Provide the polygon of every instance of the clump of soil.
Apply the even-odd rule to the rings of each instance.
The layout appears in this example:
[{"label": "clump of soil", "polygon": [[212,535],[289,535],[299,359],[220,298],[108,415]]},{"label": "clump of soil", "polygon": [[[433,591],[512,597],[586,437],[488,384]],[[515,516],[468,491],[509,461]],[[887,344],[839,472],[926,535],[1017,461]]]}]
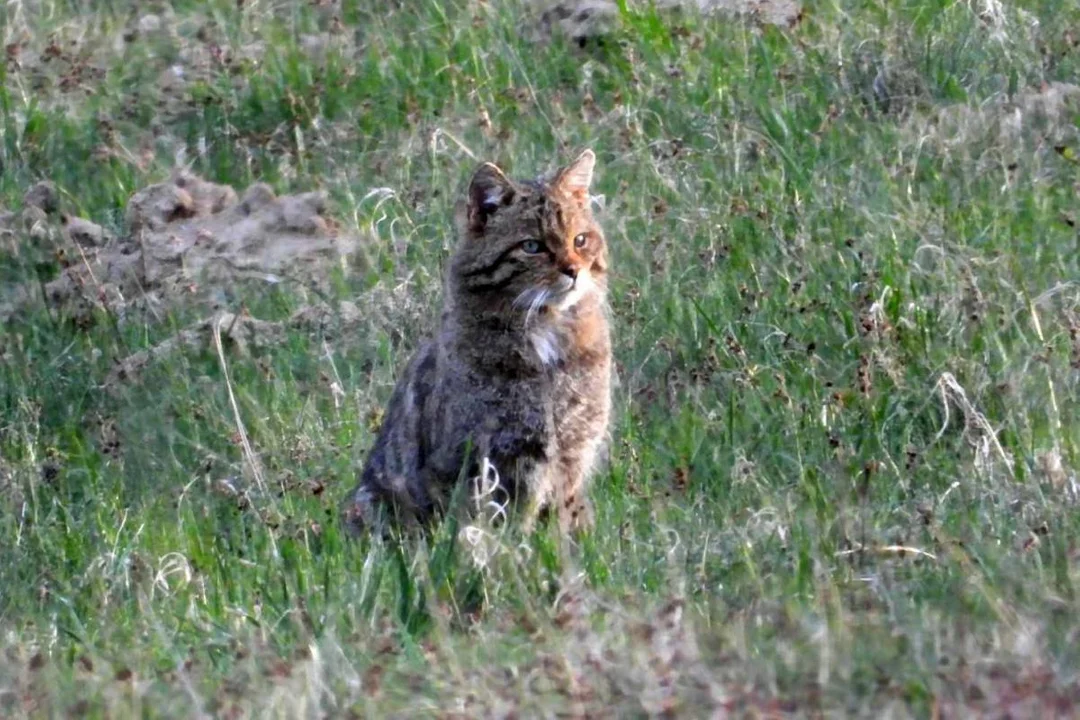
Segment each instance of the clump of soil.
[{"label": "clump of soil", "polygon": [[[44,285],[44,296],[50,307],[81,325],[92,324],[95,310],[103,310],[123,321],[136,309],[158,315],[175,306],[195,304],[217,309],[229,304],[236,289],[247,278],[271,283],[294,282],[318,289],[326,284],[332,271],[356,256],[361,243],[358,237],[342,233],[327,213],[327,198],[321,191],[279,197],[265,184],[254,184],[240,196],[230,187],[209,182],[181,170],[167,180],[134,193],[125,211],[126,231],[118,237],[89,220],[73,217],[50,220],[58,205],[46,186],[37,186],[26,194],[27,208],[19,215],[0,216],[0,233],[54,243],[61,267],[60,276]],[[23,309],[35,294],[24,290],[7,314]]]}]

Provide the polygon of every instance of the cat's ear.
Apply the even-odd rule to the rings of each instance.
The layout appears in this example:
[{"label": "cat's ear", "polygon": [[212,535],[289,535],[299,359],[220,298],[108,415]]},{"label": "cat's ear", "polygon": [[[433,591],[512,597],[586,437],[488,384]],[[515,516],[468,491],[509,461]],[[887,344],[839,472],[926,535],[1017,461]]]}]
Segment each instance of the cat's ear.
[{"label": "cat's ear", "polygon": [[594,152],[590,149],[586,149],[571,163],[559,171],[553,184],[557,189],[582,201],[587,200],[590,186],[592,181],[596,158]]},{"label": "cat's ear", "polygon": [[515,191],[512,181],[493,163],[484,163],[476,171],[469,185],[467,214],[469,230],[482,233],[490,217],[502,207],[508,204],[513,198]]}]

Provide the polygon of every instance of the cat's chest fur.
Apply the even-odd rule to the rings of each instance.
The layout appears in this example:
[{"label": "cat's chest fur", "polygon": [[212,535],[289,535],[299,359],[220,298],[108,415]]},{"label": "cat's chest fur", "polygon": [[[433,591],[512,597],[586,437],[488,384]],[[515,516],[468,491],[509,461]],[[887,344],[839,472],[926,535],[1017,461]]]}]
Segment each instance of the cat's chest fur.
[{"label": "cat's chest fur", "polygon": [[579,305],[556,317],[549,318],[526,331],[527,350],[535,361],[547,372],[557,375],[561,372],[572,371],[580,364],[590,365],[590,361],[609,354],[609,327],[601,309],[602,301],[593,295]]},{"label": "cat's chest fur", "polygon": [[546,369],[555,369],[562,363],[566,356],[565,339],[561,330],[558,326],[549,325],[536,328],[529,332],[528,339],[536,360]]}]

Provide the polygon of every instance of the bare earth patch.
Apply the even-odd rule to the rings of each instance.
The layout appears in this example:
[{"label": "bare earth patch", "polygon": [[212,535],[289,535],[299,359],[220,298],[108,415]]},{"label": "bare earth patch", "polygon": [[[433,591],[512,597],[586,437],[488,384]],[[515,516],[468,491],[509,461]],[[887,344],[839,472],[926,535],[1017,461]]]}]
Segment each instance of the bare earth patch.
[{"label": "bare earth patch", "polygon": [[[105,313],[121,323],[135,319],[156,321],[181,306],[204,312],[208,316],[162,343],[126,358],[111,372],[107,386],[134,376],[149,363],[184,348],[210,347],[215,323],[231,346],[243,352],[251,344],[267,345],[282,341],[288,328],[318,330],[328,325],[355,327],[361,318],[357,306],[346,302],[333,309],[321,302],[304,307],[285,323],[273,323],[226,310],[240,308],[243,285],[290,283],[323,295],[336,268],[344,268],[357,257],[361,242],[359,236],[341,233],[335,221],[327,216],[327,198],[320,192],[278,196],[265,184],[254,184],[240,196],[230,187],[207,182],[188,172],[178,172],[164,182],[148,186],[132,196],[126,209],[126,232],[118,236],[88,219],[58,215],[56,189],[49,183],[39,183],[26,191],[23,211],[0,214],[0,252],[17,257],[29,248],[40,258],[47,249],[62,267],[58,277],[41,285],[26,283],[5,289],[0,296],[0,321],[41,306],[43,296],[50,311],[80,327],[90,327]],[[375,291],[366,301],[380,303],[381,294]]]},{"label": "bare earth patch", "polygon": [[[240,197],[231,187],[209,183],[189,173],[177,172],[167,181],[147,187],[132,196],[126,211],[126,232],[118,237],[84,218],[66,218],[54,223],[40,201],[35,206],[28,192],[26,211],[0,218],[0,229],[9,245],[21,242],[52,242],[61,267],[60,276],[44,285],[44,293],[50,307],[80,324],[92,322],[93,310],[104,310],[123,320],[134,310],[145,310],[156,316],[181,303],[221,307],[229,301],[236,283],[249,278],[271,283],[294,282],[316,288],[325,285],[332,271],[355,256],[360,244],[357,236],[340,233],[335,222],[326,216],[327,202],[324,193],[316,192],[277,197],[266,184],[251,185]],[[35,294],[25,287],[0,315],[9,315],[27,308]]]}]

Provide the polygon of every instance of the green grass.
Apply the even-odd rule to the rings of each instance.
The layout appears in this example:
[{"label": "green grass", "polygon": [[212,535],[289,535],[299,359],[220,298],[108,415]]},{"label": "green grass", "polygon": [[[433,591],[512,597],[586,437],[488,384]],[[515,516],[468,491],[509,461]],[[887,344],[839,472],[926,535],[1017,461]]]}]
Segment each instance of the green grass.
[{"label": "green grass", "polygon": [[[180,149],[197,174],[239,188],[260,180],[283,192],[328,189],[346,231],[369,234],[365,262],[338,282],[335,299],[364,301],[361,329],[347,335],[297,332],[278,345],[224,355],[240,418],[260,461],[262,485],[243,455],[221,360],[213,348],[177,353],[114,393],[101,386],[112,365],[202,316],[189,308],[162,322],[136,318],[77,330],[43,308],[8,320],[0,345],[0,714],[119,716],[498,715],[515,708],[520,716],[752,713],[924,716],[1075,711],[1080,704],[1080,233],[1080,102],[1073,99],[1053,122],[1031,119],[1016,137],[1001,134],[1001,118],[1041,84],[1080,76],[1079,7],[1063,0],[1018,0],[989,13],[977,2],[857,2],[814,5],[794,28],[762,28],[741,20],[659,16],[630,2],[604,44],[530,43],[514,3],[340,3],[341,30],[314,54],[306,37],[330,29],[333,15],[307,3],[179,2],[158,4],[164,30],[117,39],[137,22],[136,3],[8,3],[3,41],[23,45],[0,73],[0,205],[17,209],[27,186],[45,177],[58,183],[64,209],[122,233],[126,198],[169,172]],[[476,552],[450,525],[402,548],[345,540],[335,516],[372,440],[373,420],[412,347],[436,320],[441,269],[452,245],[452,204],[479,157],[523,175],[548,170],[585,145],[599,154],[597,192],[605,196],[619,377],[611,464],[596,481],[597,530],[572,548],[553,535],[496,534]],[[35,281],[49,257],[27,237],[0,255],[3,282]],[[305,302],[299,295],[267,289],[245,299],[255,317],[280,321]],[[161,82],[169,66],[205,56],[207,65],[179,92]],[[41,63],[52,37],[65,54]],[[873,90],[883,66],[888,105]],[[210,44],[232,57],[213,61]]]}]

